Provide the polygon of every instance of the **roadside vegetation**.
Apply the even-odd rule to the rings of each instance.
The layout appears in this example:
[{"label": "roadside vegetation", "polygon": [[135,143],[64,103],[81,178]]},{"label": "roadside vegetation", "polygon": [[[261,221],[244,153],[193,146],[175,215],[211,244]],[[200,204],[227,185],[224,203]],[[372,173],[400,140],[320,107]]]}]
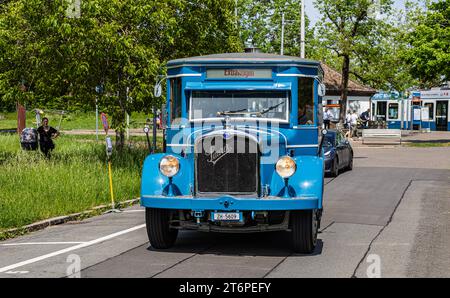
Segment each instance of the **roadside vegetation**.
[{"label": "roadside vegetation", "polygon": [[[56,140],[56,147],[50,160],[45,159],[39,151],[24,151],[20,148],[20,144],[17,135],[0,135],[0,231],[29,224],[44,219],[83,211],[99,205],[110,203],[110,199],[105,150],[103,142],[96,142],[93,136],[62,136]],[[126,146],[121,154],[113,154],[112,161],[114,193],[116,202],[133,199],[139,196],[140,174],[143,161],[147,153],[144,141],[133,142],[133,147]]]},{"label": "roadside vegetation", "polygon": [[[72,111],[63,115],[60,128],[63,130],[95,130],[96,121],[95,120],[95,111],[86,112],[80,111]],[[1,113],[0,111],[0,129],[15,129],[17,126],[17,112],[9,112]],[[130,115],[130,128],[142,128],[147,118],[152,119],[152,115],[147,115],[144,113],[139,113],[135,112]],[[42,116],[48,117],[51,125],[56,128],[59,124],[60,119],[60,115],[53,113],[46,113]],[[26,116],[26,127],[36,127],[35,113],[32,111],[27,111]],[[99,130],[102,131],[102,124],[99,119]]]},{"label": "roadside vegetation", "polygon": [[413,147],[450,147],[450,142],[411,142],[406,144],[408,145],[406,146]]}]

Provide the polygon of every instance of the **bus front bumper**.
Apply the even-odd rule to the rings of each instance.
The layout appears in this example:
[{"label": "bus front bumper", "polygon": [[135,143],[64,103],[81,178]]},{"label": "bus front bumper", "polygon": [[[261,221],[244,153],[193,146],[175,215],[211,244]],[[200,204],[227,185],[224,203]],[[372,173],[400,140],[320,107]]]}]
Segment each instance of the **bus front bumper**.
[{"label": "bus front bumper", "polygon": [[286,198],[276,197],[254,198],[240,198],[231,196],[211,197],[203,197],[181,196],[174,197],[160,196],[144,196],[141,197],[141,206],[149,208],[174,209],[179,210],[204,210],[227,211],[260,211],[281,210],[305,210],[318,209],[322,208],[318,197],[302,197]]}]

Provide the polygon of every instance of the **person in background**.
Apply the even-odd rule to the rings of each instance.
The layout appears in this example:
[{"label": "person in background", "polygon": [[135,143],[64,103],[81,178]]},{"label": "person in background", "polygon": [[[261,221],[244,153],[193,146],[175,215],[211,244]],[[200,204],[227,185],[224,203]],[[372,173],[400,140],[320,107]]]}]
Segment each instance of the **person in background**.
[{"label": "person in background", "polygon": [[161,119],[160,115],[157,115],[156,121],[157,129],[161,129],[162,127],[161,123]]},{"label": "person in background", "polygon": [[333,118],[333,115],[329,108],[326,108],[325,111],[324,116],[323,114],[324,129],[329,129],[330,127],[330,123]]},{"label": "person in background", "polygon": [[300,125],[312,125],[313,123],[312,118],[313,120],[312,112],[310,106],[306,105],[305,107],[301,107],[300,105],[298,112],[299,110],[298,123]]},{"label": "person in background", "polygon": [[369,109],[361,114],[360,117],[363,123],[364,127],[364,128],[368,128],[368,126],[370,118],[370,107]]},{"label": "person in background", "polygon": [[351,128],[350,133],[350,137],[353,137],[355,134],[357,126],[357,121],[359,117],[358,116],[356,112],[357,111],[353,111],[350,116]]},{"label": "person in background", "polygon": [[59,132],[54,128],[48,125],[49,121],[48,118],[44,117],[42,121],[42,125],[38,128],[39,139],[39,143],[40,149],[47,158],[50,158],[50,153],[55,147],[53,140],[55,138],[59,136]]},{"label": "person in background", "polygon": [[349,110],[348,109],[345,120],[345,124],[344,127],[350,130],[351,128],[351,111]]}]

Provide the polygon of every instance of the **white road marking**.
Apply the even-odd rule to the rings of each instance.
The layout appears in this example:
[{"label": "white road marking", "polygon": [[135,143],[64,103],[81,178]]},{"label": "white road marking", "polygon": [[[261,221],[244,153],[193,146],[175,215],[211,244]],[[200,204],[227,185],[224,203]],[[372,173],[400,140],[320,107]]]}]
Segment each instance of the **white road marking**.
[{"label": "white road marking", "polygon": [[143,228],[146,227],[146,224],[142,224],[128,229],[111,234],[94,240],[73,246],[41,256],[24,261],[4,267],[0,269],[0,274],[20,267],[34,263],[56,256],[79,249],[94,245],[111,239]]},{"label": "white road marking", "polygon": [[127,210],[121,212],[123,213],[134,213],[141,212],[145,212],[145,209],[140,209],[136,210]]},{"label": "white road marking", "polygon": [[9,272],[5,272],[5,274],[26,274],[30,272],[28,271],[7,271]]},{"label": "white road marking", "polygon": [[77,244],[82,244],[87,242],[28,242],[26,243],[14,243],[0,244],[0,246],[18,246],[35,245],[58,245]]}]

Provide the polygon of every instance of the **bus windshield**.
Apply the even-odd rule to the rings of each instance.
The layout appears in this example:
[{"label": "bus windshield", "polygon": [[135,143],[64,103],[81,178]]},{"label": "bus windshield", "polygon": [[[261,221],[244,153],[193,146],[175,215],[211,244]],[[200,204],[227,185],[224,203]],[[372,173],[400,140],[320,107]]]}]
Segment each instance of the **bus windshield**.
[{"label": "bus windshield", "polygon": [[219,118],[226,116],[237,118],[253,118],[272,119],[282,121],[288,121],[289,93],[285,91],[234,91],[193,91],[191,96],[190,109],[190,120],[201,120]]}]

